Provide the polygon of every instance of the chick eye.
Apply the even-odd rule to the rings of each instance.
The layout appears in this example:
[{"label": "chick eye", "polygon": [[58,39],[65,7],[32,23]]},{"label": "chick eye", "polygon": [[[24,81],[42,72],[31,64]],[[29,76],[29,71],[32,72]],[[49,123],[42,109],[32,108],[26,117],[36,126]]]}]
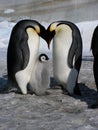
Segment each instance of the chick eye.
[{"label": "chick eye", "polygon": [[43,55],[41,58],[41,61],[45,61],[46,59],[45,55],[44,57]]},{"label": "chick eye", "polygon": [[49,59],[47,55],[45,54],[40,54],[39,57],[39,61],[43,62],[47,62]]}]

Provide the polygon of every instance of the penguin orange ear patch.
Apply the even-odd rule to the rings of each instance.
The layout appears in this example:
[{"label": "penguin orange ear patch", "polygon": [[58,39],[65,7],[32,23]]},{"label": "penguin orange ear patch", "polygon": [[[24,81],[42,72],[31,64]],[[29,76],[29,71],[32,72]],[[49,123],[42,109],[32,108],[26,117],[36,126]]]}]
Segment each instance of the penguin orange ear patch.
[{"label": "penguin orange ear patch", "polygon": [[31,36],[33,35],[31,34],[35,32],[34,28],[33,28],[30,27],[26,29],[28,36],[32,35]]},{"label": "penguin orange ear patch", "polygon": [[52,24],[51,25],[49,31],[51,32],[55,30],[58,23],[57,22]]},{"label": "penguin orange ear patch", "polygon": [[37,25],[34,26],[37,33],[40,34],[40,27]]}]

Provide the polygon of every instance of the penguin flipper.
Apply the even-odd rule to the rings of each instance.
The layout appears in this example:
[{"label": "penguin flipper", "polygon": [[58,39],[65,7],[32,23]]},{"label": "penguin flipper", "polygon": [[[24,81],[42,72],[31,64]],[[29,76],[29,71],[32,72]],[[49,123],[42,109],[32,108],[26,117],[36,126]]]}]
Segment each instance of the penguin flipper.
[{"label": "penguin flipper", "polygon": [[20,48],[22,57],[21,58],[22,64],[21,62],[22,67],[21,65],[22,69],[24,69],[26,67],[29,61],[30,53],[29,54],[29,49],[28,45],[26,41],[24,41],[21,43],[21,47]]},{"label": "penguin flipper", "polygon": [[73,58],[74,58],[77,47],[77,44],[73,42],[76,42],[74,41],[73,41],[69,51],[68,58],[68,66],[71,68],[73,68]]},{"label": "penguin flipper", "polygon": [[75,54],[75,65],[74,65],[78,72],[80,71],[81,64],[82,60],[82,39],[80,33],[79,33],[77,37],[77,48]]},{"label": "penguin flipper", "polygon": [[[78,33],[77,31],[77,38],[76,36],[73,37],[73,41],[71,46],[70,49],[68,56],[68,64],[70,68],[73,68],[73,60],[75,57],[75,61],[74,64],[75,62],[75,67],[79,67],[75,69],[79,70],[80,69],[82,57],[82,39],[79,31]],[[72,34],[74,35],[76,35],[76,34],[74,34],[75,32]]]}]

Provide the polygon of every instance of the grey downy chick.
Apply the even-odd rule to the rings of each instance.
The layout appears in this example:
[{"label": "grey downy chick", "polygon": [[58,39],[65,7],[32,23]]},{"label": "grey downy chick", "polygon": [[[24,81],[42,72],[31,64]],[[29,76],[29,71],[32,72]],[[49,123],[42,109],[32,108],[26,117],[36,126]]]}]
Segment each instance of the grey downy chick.
[{"label": "grey downy chick", "polygon": [[31,76],[30,83],[29,82],[30,86],[30,90],[31,92],[36,94],[37,95],[45,95],[48,88],[49,88],[50,82],[50,65],[49,67],[50,63],[49,65],[49,59],[47,55],[45,54],[40,54],[37,61],[35,65],[35,68]]}]

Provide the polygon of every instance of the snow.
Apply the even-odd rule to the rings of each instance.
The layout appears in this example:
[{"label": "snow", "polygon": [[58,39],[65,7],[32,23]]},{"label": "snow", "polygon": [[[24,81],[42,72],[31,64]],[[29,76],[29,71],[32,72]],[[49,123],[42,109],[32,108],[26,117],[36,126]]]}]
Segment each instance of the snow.
[{"label": "snow", "polygon": [[[91,57],[92,55],[90,48],[91,48],[91,41],[93,33],[95,28],[98,24],[98,20],[94,21],[86,21],[78,23],[75,24],[78,26],[81,33],[82,38],[83,42],[83,56]],[[16,23],[6,21],[2,21],[1,23],[0,21],[0,49],[5,49],[5,50],[7,49],[10,36],[11,32],[12,29],[15,24]],[[42,39],[41,38],[40,48],[39,52],[42,53],[42,52],[44,53],[48,53],[50,56],[51,54],[52,47],[50,47],[50,50],[48,50],[47,43]],[[47,28],[50,23],[42,22],[41,24],[43,25]]]},{"label": "snow", "polygon": [[0,22],[0,48],[7,48],[10,36],[11,32],[12,29],[15,24],[15,23],[10,22],[6,21],[2,21],[4,22]]},{"label": "snow", "polygon": [[8,14],[13,13],[16,11],[13,9],[6,9],[4,12],[4,14]]},{"label": "snow", "polygon": [[83,44],[83,56],[92,56],[91,47],[91,42],[93,34],[95,28],[98,24],[98,20],[94,21],[88,21],[75,24],[78,26],[81,33]]}]

